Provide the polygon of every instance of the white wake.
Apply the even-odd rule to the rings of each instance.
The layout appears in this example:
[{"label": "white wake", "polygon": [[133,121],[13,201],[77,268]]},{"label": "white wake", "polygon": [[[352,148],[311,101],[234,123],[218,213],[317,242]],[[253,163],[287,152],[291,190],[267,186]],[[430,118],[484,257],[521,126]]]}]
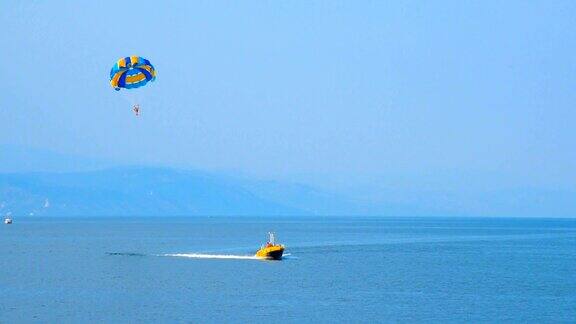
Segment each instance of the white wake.
[{"label": "white wake", "polygon": [[227,255],[209,254],[187,253],[176,253],[174,254],[164,254],[164,256],[173,257],[197,258],[200,259],[233,259],[254,260],[258,260],[262,259],[255,256],[243,255]]}]

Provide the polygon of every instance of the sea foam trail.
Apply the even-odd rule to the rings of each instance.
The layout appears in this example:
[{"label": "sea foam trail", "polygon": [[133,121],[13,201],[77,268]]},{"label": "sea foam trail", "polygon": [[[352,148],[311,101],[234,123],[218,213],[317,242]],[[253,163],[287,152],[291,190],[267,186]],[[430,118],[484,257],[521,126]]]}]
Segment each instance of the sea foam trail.
[{"label": "sea foam trail", "polygon": [[254,260],[259,260],[261,259],[255,256],[239,255],[225,255],[209,254],[187,253],[177,253],[175,254],[164,254],[164,256],[173,257],[197,258],[200,259],[233,259]]}]

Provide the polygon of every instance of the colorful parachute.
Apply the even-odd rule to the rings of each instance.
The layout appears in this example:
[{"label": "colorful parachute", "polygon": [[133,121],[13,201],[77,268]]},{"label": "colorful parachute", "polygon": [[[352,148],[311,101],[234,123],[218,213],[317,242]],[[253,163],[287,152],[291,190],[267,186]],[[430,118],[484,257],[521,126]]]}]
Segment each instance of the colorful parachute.
[{"label": "colorful parachute", "polygon": [[155,80],[156,76],[156,71],[150,62],[144,58],[136,56],[120,58],[112,68],[110,74],[110,83],[113,88],[118,91],[122,88],[128,89],[137,88],[145,85],[149,82]]}]

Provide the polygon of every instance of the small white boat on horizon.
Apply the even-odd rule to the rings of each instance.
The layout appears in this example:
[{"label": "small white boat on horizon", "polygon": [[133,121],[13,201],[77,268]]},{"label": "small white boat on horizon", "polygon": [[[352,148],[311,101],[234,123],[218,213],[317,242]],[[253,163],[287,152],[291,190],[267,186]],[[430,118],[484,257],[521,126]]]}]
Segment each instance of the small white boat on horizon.
[{"label": "small white boat on horizon", "polygon": [[9,225],[7,224],[11,224],[13,223],[13,219],[11,218],[12,214],[13,213],[9,212],[5,214],[4,223],[4,224]]}]

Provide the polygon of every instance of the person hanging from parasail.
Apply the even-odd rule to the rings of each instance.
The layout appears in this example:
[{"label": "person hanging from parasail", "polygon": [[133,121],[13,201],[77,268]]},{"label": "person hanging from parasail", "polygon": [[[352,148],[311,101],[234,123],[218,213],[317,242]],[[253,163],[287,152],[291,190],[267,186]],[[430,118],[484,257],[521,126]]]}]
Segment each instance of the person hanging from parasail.
[{"label": "person hanging from parasail", "polygon": [[140,114],[140,108],[139,104],[136,104],[135,106],[134,104],[133,111],[136,117],[137,115],[137,118]]}]

